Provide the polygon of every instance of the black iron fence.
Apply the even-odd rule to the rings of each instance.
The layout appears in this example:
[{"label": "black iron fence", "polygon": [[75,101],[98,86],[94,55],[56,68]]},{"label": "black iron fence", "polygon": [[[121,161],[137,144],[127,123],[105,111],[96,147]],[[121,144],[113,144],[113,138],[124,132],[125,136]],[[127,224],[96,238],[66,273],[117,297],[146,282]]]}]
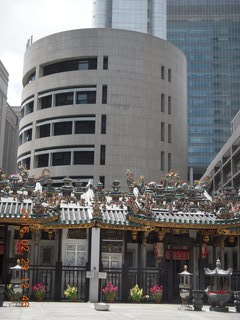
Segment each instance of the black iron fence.
[{"label": "black iron fence", "polygon": [[67,287],[69,285],[73,286],[78,288],[78,300],[84,300],[82,301],[88,300],[88,280],[86,277],[86,268],[77,266],[76,267],[62,266],[62,282],[61,299],[65,298],[64,297],[64,291]]},{"label": "black iron fence", "polygon": [[168,275],[167,270],[163,269],[145,269],[139,270],[136,268],[132,268],[128,270],[122,268],[119,269],[104,269],[102,271],[107,273],[107,279],[102,280],[101,286],[101,290],[106,286],[108,282],[112,282],[112,284],[118,287],[118,292],[116,297],[116,301],[130,301],[130,289],[137,284],[141,288],[143,288],[143,295],[148,295],[150,299],[146,299],[142,301],[152,301],[150,293],[150,288],[154,286],[155,284],[163,286],[163,299],[167,301],[168,294],[167,296],[168,290]]},{"label": "black iron fence", "polygon": [[238,272],[233,272],[231,279],[231,289],[234,291],[240,291],[240,271],[236,271]]},{"label": "black iron fence", "polygon": [[58,263],[54,266],[31,265],[29,270],[23,270],[22,278],[25,279],[25,284],[29,284],[29,288],[24,288],[24,295],[34,300],[34,294],[32,289],[35,284],[39,282],[46,286],[46,290],[45,299],[50,300],[60,300],[65,299],[64,292],[68,285],[77,287],[78,291],[78,300],[87,301],[88,299],[88,281],[86,278],[86,267],[72,266],[63,266]]},{"label": "black iron fence", "polygon": [[[65,299],[64,292],[68,284],[78,288],[78,300],[83,301],[87,301],[89,298],[89,281],[86,277],[87,268],[78,266],[64,266],[60,263],[56,263],[56,266],[31,265],[29,270],[23,271],[23,278],[29,279],[29,288],[24,288],[24,294],[30,298],[34,298],[32,287],[38,282],[43,283],[46,287],[46,293],[45,298],[48,300],[60,300]],[[169,301],[169,291],[171,291],[169,285],[169,274],[167,268],[151,269],[146,269],[128,268],[130,269],[122,268],[103,269],[102,271],[107,273],[107,278],[100,280],[100,301],[102,297],[102,288],[109,282],[118,287],[118,292],[116,297],[116,301],[130,301],[130,289],[138,284],[140,288],[143,288],[143,295],[149,295],[149,299],[144,301],[151,301],[150,288],[156,284],[163,286],[163,301]],[[240,271],[236,271],[232,273],[231,282],[231,289],[234,291],[240,291]],[[205,284],[205,288],[207,287],[206,278],[204,276]]]}]

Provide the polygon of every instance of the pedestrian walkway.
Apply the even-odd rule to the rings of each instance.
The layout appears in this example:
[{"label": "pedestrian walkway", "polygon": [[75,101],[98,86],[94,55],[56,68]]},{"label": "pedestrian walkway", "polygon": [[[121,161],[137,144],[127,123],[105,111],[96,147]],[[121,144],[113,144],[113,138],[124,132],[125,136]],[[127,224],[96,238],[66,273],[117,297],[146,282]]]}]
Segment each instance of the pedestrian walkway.
[{"label": "pedestrian walkway", "polygon": [[119,303],[110,304],[110,311],[95,311],[93,303],[51,302],[31,302],[29,308],[26,308],[14,306],[5,301],[3,306],[0,310],[0,319],[3,320],[94,320],[152,320],[197,320],[240,320],[240,314],[235,312],[235,307],[230,307],[229,313],[211,312],[209,310],[209,306],[204,306],[202,311],[193,311],[181,310],[180,305],[174,304],[117,304]]}]

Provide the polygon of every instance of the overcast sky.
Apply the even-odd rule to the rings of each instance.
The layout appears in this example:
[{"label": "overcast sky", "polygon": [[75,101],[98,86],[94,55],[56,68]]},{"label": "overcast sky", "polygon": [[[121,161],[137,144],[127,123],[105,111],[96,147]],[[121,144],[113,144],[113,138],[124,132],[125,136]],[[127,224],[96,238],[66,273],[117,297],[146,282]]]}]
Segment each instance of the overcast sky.
[{"label": "overcast sky", "polygon": [[66,30],[85,28],[91,27],[92,21],[92,0],[0,0],[0,59],[9,73],[8,99],[8,103],[12,106],[20,105],[21,101],[21,93],[22,87],[21,83],[23,64],[23,58],[26,47],[27,40],[33,35],[33,42],[47,35]]}]

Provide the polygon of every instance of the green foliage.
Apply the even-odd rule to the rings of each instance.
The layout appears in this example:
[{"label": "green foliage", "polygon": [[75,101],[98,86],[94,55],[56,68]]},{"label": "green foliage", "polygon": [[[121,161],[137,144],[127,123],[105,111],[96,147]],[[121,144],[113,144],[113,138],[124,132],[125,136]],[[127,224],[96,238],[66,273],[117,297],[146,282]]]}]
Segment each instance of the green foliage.
[{"label": "green foliage", "polygon": [[21,296],[21,294],[19,293],[15,293],[13,290],[13,284],[8,284],[6,287],[5,295],[7,300],[12,301],[16,301],[20,300]]}]

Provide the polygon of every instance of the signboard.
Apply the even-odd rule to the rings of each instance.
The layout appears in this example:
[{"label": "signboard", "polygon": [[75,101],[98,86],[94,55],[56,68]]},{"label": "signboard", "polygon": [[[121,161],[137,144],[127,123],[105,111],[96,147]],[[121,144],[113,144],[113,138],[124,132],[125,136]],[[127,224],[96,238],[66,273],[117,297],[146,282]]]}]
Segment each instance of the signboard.
[{"label": "signboard", "polygon": [[106,279],[107,277],[107,273],[105,272],[99,272],[98,274],[98,278],[101,279]]},{"label": "signboard", "polygon": [[94,271],[87,271],[86,274],[86,278],[94,278]]},{"label": "signboard", "polygon": [[[187,250],[172,250],[172,259],[175,260],[189,260],[189,251]],[[171,251],[170,250],[166,250],[165,258],[168,260],[169,260],[171,255]]]}]

